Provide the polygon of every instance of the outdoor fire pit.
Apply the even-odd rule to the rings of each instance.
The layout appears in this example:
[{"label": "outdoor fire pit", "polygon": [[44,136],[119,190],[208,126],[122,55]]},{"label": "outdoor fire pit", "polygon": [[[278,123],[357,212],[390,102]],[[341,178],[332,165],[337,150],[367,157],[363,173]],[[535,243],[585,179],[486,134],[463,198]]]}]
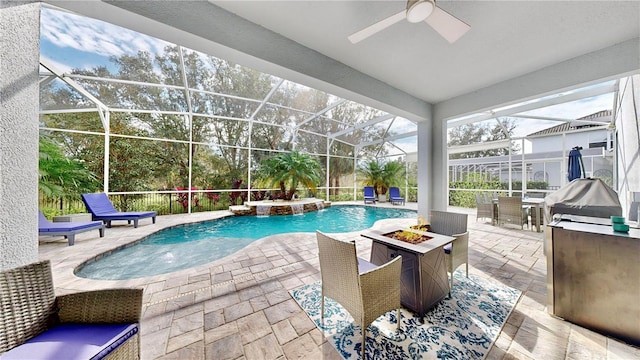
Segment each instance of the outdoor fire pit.
[{"label": "outdoor fire pit", "polygon": [[418,231],[413,231],[409,229],[404,230],[398,230],[388,233],[382,234],[385,236],[397,240],[405,242],[412,244],[418,244],[431,239],[434,238],[424,234]]}]

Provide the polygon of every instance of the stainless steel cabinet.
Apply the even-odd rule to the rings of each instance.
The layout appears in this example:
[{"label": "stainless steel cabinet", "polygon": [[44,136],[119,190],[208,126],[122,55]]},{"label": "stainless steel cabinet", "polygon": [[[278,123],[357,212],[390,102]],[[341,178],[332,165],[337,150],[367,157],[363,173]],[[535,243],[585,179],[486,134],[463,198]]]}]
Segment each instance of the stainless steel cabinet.
[{"label": "stainless steel cabinet", "polygon": [[632,229],[627,233],[614,232],[612,227],[602,224],[610,223],[608,219],[592,218],[562,215],[573,221],[555,221],[549,224],[545,245],[547,265],[548,311],[552,314],[573,323],[622,340],[631,344],[640,345],[640,307],[637,302],[640,297],[640,230]]}]

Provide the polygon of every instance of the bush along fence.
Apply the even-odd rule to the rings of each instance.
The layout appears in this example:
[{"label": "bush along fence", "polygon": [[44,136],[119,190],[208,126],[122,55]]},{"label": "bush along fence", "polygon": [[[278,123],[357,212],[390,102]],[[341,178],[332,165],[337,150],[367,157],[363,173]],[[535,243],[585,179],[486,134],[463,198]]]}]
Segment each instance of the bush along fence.
[{"label": "bush along fence", "polygon": [[[460,181],[458,182],[450,182],[449,187],[449,205],[470,208],[476,208],[476,202],[475,195],[478,193],[496,193],[500,196],[508,196],[509,182],[489,181],[485,182],[483,181],[476,182]],[[547,182],[541,181],[529,181],[526,185],[527,190],[524,196],[535,197],[543,197],[549,192],[557,189],[550,189]],[[522,181],[512,181],[512,196],[522,196]]]}]

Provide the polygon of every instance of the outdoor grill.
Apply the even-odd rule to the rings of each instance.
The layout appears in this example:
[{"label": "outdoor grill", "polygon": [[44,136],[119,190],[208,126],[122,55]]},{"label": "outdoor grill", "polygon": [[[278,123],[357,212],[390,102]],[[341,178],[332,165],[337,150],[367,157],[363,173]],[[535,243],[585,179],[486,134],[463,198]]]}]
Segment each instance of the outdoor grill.
[{"label": "outdoor grill", "polygon": [[545,198],[545,216],[549,220],[546,232],[544,247],[547,263],[547,308],[549,313],[576,324],[635,345],[640,345],[640,308],[636,304],[640,293],[640,263],[637,258],[640,253],[640,229],[630,229],[626,232],[618,232],[613,228],[611,216],[622,216],[622,210],[617,193],[599,179],[577,179]]},{"label": "outdoor grill", "polygon": [[583,178],[578,178],[553,193],[548,195],[545,199],[545,215],[546,223],[550,223],[554,214],[561,214],[585,216],[601,218],[608,218],[611,216],[620,216],[622,213],[622,209],[619,199],[618,194],[603,181],[601,179]]}]

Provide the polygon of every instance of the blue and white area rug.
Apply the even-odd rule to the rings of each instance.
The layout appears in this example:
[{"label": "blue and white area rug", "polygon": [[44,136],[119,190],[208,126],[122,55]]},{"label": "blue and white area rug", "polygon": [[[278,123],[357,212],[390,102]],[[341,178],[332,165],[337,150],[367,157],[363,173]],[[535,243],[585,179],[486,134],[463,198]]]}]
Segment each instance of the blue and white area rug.
[{"label": "blue and white area rug", "polygon": [[[506,286],[486,279],[471,275],[468,279],[458,270],[454,275],[454,285],[450,298],[446,298],[438,305],[427,313],[424,318],[424,323],[409,310],[401,309],[402,321],[400,330],[396,330],[397,324],[396,312],[392,311],[374,321],[368,328],[365,355],[367,359],[483,359],[490,349],[519,298],[522,292]],[[320,321],[321,295],[321,283],[317,282],[290,291],[292,296],[325,336],[345,359],[359,359],[361,348],[361,328],[352,323],[352,318],[345,309],[332,299],[326,299],[324,325]]]}]

